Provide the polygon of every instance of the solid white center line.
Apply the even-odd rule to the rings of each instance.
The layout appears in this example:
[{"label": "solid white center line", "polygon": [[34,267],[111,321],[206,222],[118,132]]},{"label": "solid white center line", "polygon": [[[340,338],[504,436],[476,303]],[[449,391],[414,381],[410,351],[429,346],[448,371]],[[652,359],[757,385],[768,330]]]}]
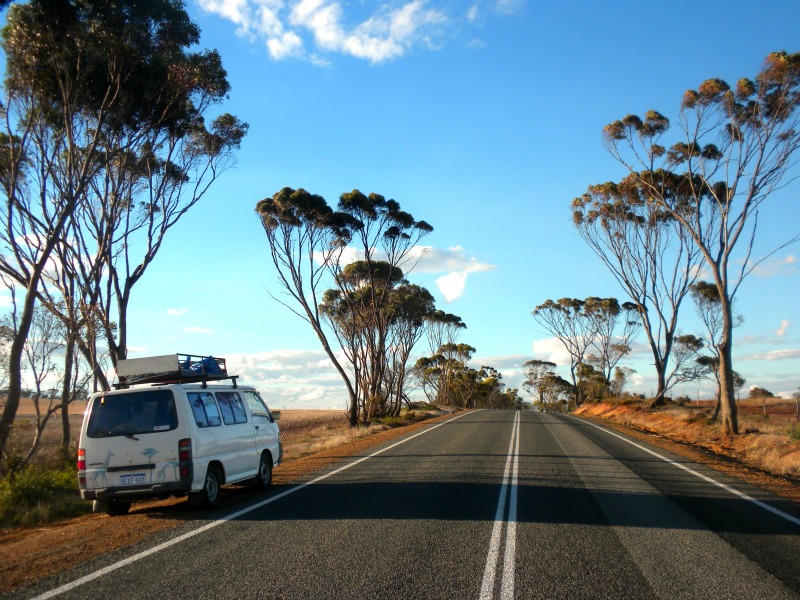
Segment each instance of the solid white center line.
[{"label": "solid white center line", "polygon": [[[518,438],[520,413],[517,411],[515,418],[497,506],[482,584],[480,596],[480,600],[489,600],[493,599],[497,567],[498,563],[509,488],[509,482],[511,478],[512,466],[516,469],[515,455],[518,451],[519,445]],[[513,541],[507,540],[506,556],[504,564],[503,590],[503,597],[513,597],[513,566],[514,556],[508,556],[508,549],[515,551],[516,529],[514,525]],[[512,495],[513,511],[513,519],[516,520],[516,477],[511,485],[515,489]],[[506,596],[505,588],[510,585],[510,596]],[[509,559],[512,564],[509,568]],[[510,570],[511,576],[507,576]]]},{"label": "solid white center line", "polygon": [[517,413],[516,436],[510,490],[509,507],[507,521],[506,544],[504,556],[504,566],[501,593],[502,600],[514,599],[515,574],[516,533],[518,486],[520,431],[520,413]]}]

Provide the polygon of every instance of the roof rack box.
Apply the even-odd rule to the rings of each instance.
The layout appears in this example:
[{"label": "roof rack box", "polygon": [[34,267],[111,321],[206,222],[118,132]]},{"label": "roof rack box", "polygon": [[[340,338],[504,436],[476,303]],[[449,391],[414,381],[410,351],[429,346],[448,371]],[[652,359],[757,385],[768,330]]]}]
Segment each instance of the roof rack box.
[{"label": "roof rack box", "polygon": [[235,385],[235,376],[228,376],[226,362],[224,358],[208,357],[180,353],[159,356],[120,360],[117,364],[117,373],[120,383],[115,387],[126,387],[133,384],[150,383],[182,383],[228,379],[234,379]]}]

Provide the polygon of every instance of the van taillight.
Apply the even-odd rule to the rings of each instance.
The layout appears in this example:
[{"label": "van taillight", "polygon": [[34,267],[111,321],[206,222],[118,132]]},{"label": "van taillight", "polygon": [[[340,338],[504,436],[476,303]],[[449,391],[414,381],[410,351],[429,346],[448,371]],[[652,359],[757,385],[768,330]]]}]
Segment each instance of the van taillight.
[{"label": "van taillight", "polygon": [[187,438],[179,440],[179,459],[182,461],[192,460],[192,448],[191,439]]},{"label": "van taillight", "polygon": [[79,471],[86,471],[86,453],[85,449],[81,448],[78,451],[77,467]]}]

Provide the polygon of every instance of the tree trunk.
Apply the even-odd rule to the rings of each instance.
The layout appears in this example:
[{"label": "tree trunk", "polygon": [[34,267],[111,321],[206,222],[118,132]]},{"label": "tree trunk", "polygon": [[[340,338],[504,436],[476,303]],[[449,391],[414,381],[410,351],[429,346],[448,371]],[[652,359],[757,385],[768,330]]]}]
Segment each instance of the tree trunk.
[{"label": "tree trunk", "polygon": [[729,435],[735,435],[739,433],[737,409],[735,398],[735,394],[732,361],[732,308],[727,293],[720,293],[720,306],[723,318],[723,323],[720,342],[718,346],[719,364],[720,399],[722,418],[722,424],[724,432]]},{"label": "tree trunk", "polygon": [[75,354],[75,348],[74,333],[69,333],[65,350],[63,383],[61,397],[62,406],[61,411],[61,426],[62,430],[61,445],[62,452],[65,459],[69,456],[69,447],[71,439],[71,435],[69,417],[69,404],[73,398],[74,390],[71,389],[72,383],[72,373]]},{"label": "tree trunk", "polygon": [[715,399],[715,406],[714,411],[710,420],[714,424],[718,419],[721,408],[720,393],[720,387],[718,383]]},{"label": "tree trunk", "polygon": [[666,386],[665,370],[662,363],[660,363],[655,365],[657,370],[658,386],[656,395],[652,400],[650,404],[651,408],[662,406],[665,404]]},{"label": "tree trunk", "polygon": [[22,376],[22,358],[25,346],[32,322],[35,305],[36,293],[41,276],[41,268],[44,264],[44,260],[34,271],[27,289],[22,311],[18,325],[13,338],[8,357],[8,392],[5,405],[0,418],[0,456],[5,449],[8,438],[18,410],[21,398]]}]

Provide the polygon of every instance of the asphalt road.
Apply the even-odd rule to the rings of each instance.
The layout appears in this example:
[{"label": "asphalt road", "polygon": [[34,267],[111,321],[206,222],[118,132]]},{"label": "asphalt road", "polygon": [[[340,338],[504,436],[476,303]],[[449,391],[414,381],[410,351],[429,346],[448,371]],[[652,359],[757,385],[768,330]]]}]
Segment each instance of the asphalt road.
[{"label": "asphalt road", "polygon": [[232,514],[199,515],[197,521],[131,549],[104,556],[16,595],[29,597],[144,599],[187,598],[445,598],[449,599],[554,598],[800,598],[800,507],[710,470],[590,423],[562,415],[489,410],[467,413],[352,458],[298,486],[277,487]]}]

